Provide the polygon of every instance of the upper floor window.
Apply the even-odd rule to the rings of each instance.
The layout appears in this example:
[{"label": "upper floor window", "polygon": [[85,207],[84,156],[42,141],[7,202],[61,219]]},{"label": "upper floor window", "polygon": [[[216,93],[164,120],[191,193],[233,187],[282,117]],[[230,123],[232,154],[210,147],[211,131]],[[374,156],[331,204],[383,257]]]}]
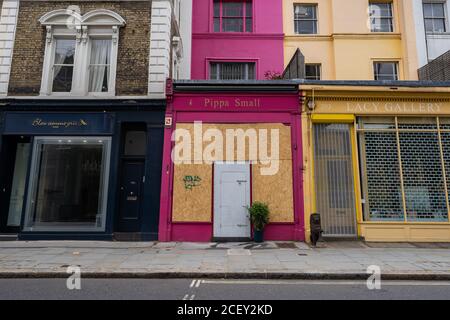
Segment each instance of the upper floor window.
[{"label": "upper floor window", "polygon": [[61,38],[59,39],[55,39],[55,54],[52,69],[52,84],[53,92],[70,92],[72,87],[73,74],[74,68],[74,59],[75,55],[76,39],[67,39]]},{"label": "upper floor window", "polygon": [[108,10],[95,10],[88,13],[83,16],[70,10],[57,10],[44,15],[40,20],[41,24],[45,26],[47,31],[45,53],[41,89],[41,95],[114,95],[119,32],[118,28],[126,23],[118,14]]},{"label": "upper floor window", "polygon": [[379,81],[386,80],[399,80],[398,71],[398,62],[374,62],[374,79]]},{"label": "upper floor window", "polygon": [[425,29],[427,33],[443,33],[447,31],[446,24],[445,2],[423,2],[423,8],[425,24]]},{"label": "upper floor window", "polygon": [[318,34],[317,19],[317,5],[311,4],[296,4],[294,7],[294,14],[295,34]]},{"label": "upper floor window", "polygon": [[394,32],[393,18],[393,14],[392,3],[388,3],[384,2],[380,3],[374,3],[376,2],[370,4],[369,9],[370,14],[370,18],[371,32]]},{"label": "upper floor window", "polygon": [[305,67],[305,79],[310,80],[321,80],[321,65],[319,64],[306,64]]},{"label": "upper floor window", "polygon": [[214,62],[210,64],[210,79],[215,80],[254,80],[256,77],[256,70],[254,62],[218,62]]},{"label": "upper floor window", "polygon": [[214,0],[214,32],[253,32],[253,9],[252,0]]}]

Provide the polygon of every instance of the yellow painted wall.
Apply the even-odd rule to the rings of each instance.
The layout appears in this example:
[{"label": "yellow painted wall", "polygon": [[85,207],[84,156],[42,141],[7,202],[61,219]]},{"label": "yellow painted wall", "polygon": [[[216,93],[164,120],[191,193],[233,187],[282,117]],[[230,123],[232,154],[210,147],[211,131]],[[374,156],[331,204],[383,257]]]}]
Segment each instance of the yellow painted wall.
[{"label": "yellow painted wall", "polygon": [[[371,33],[368,22],[368,0],[283,0],[283,5],[285,41],[285,67],[289,62],[298,47],[304,55],[306,63],[320,63],[322,67],[322,80],[373,80],[373,61],[399,61],[399,74],[400,80],[417,80],[417,69],[418,65],[415,38],[415,31],[411,0],[393,0],[394,18],[394,33]],[[318,4],[318,35],[301,35],[295,34],[294,23],[294,7],[295,3]]]},{"label": "yellow painted wall", "polygon": [[[399,88],[395,90],[384,87],[349,87],[325,86],[315,88],[314,93],[315,109],[312,111],[304,107],[302,114],[303,142],[304,151],[303,164],[305,223],[305,237],[309,242],[310,232],[309,219],[311,214],[316,211],[315,204],[313,146],[312,130],[313,122],[347,122],[356,116],[419,116],[450,116],[450,88]],[[450,242],[450,223],[406,222],[364,222],[361,215],[358,215],[358,225],[359,235],[367,241],[380,242]],[[312,92],[313,86],[309,87],[305,86],[303,94],[306,103],[312,100]],[[355,170],[355,182],[359,191],[359,170]],[[361,209],[361,201],[357,200],[357,211]],[[353,151],[356,155],[356,141],[353,141]],[[396,109],[391,106],[402,106],[407,108]],[[362,198],[357,195],[356,199]],[[357,162],[357,157],[353,160]]]}]

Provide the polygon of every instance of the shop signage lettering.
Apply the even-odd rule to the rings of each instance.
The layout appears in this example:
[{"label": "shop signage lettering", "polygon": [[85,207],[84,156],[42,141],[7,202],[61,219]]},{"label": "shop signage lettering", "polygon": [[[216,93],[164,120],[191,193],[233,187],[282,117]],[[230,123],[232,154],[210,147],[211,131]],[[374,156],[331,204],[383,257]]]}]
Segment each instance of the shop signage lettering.
[{"label": "shop signage lettering", "polygon": [[57,129],[60,128],[81,127],[88,126],[88,122],[82,119],[81,119],[77,121],[46,121],[42,119],[38,118],[37,118],[32,121],[32,126],[35,127],[49,127]]},{"label": "shop signage lettering", "polygon": [[261,107],[261,100],[258,98],[251,99],[247,99],[237,98],[228,100],[220,99],[209,98],[205,98],[204,101],[204,106],[206,107],[219,108],[227,108],[231,107],[240,108],[257,108]]},{"label": "shop signage lettering", "polygon": [[194,176],[186,175],[183,180],[185,185],[185,189],[187,190],[191,190],[195,187],[200,186],[200,184],[202,179],[198,176]]},{"label": "shop signage lettering", "polygon": [[408,113],[433,114],[440,113],[443,106],[439,103],[428,103],[406,102],[372,102],[352,103],[348,102],[347,105],[347,112],[352,113],[389,113],[393,114],[398,113],[403,114],[401,113],[410,114]]},{"label": "shop signage lettering", "polygon": [[112,134],[114,130],[114,115],[106,113],[43,113],[11,112],[6,112],[4,131],[7,134],[33,135],[60,134],[83,135]]}]

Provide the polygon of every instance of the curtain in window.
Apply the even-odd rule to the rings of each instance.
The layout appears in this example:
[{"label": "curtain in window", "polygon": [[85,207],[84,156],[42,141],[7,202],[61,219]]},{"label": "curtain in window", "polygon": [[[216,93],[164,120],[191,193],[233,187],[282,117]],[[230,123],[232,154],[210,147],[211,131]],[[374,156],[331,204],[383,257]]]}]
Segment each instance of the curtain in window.
[{"label": "curtain in window", "polygon": [[89,88],[89,92],[108,92],[109,67],[110,63],[111,45],[111,40],[105,39],[107,40],[93,40],[91,43],[90,73]]}]

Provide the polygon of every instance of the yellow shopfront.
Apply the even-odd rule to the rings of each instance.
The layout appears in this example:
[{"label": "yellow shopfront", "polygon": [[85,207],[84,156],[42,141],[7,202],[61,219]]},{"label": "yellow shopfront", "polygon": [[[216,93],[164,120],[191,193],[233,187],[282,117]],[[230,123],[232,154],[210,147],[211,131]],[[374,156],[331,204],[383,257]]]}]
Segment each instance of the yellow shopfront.
[{"label": "yellow shopfront", "polygon": [[321,213],[323,236],[335,238],[363,238],[367,241],[414,242],[450,242],[449,201],[450,175],[450,92],[448,88],[398,87],[367,87],[323,86],[304,90],[303,124],[306,129],[303,139],[305,155],[304,159],[305,197],[305,222],[309,223],[310,213]]}]

